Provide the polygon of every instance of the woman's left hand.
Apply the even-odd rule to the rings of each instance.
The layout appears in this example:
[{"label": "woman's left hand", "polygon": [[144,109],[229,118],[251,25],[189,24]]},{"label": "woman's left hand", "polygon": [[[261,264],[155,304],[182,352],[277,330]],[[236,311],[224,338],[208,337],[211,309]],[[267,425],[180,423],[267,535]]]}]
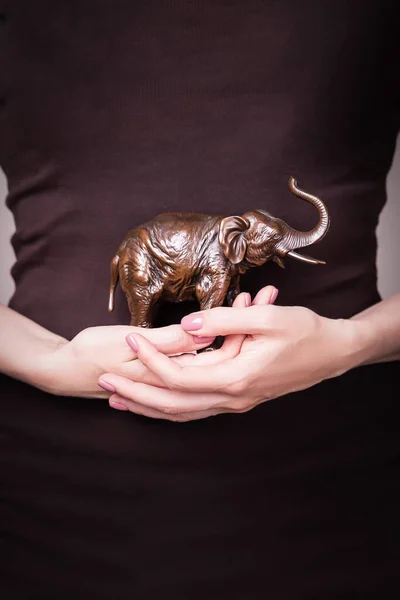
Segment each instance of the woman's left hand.
[{"label": "woman's left hand", "polygon": [[138,358],[129,379],[108,373],[99,378],[116,390],[109,400],[110,406],[150,417],[180,421],[194,420],[226,412],[243,413],[265,401],[309,387],[325,379],[337,376],[358,364],[358,333],[356,321],[324,318],[304,307],[283,307],[269,305],[274,295],[274,288],[269,286],[258,293],[251,306],[245,307],[245,294],[240,295],[232,308],[221,307],[188,315],[182,321],[182,327],[193,335],[204,336],[227,336],[221,349],[207,353],[169,357],[161,353],[145,338],[138,334],[131,336],[130,346],[136,348]]}]

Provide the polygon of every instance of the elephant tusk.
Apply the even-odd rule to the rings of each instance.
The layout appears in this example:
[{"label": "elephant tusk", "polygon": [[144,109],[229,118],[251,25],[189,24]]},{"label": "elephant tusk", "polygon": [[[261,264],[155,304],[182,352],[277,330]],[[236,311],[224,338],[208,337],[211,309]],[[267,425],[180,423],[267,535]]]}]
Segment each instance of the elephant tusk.
[{"label": "elephant tusk", "polygon": [[326,264],[326,262],[324,261],[318,260],[308,256],[300,254],[294,251],[289,251],[286,256],[291,256],[291,257],[300,261],[305,262],[311,264]]}]

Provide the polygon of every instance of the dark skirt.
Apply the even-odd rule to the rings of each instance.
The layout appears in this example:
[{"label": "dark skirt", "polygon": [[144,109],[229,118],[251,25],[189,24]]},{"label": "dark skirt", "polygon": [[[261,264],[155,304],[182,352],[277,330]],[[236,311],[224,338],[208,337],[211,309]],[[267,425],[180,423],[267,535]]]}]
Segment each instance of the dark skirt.
[{"label": "dark skirt", "polygon": [[399,363],[388,363],[358,369],[305,391],[270,401],[243,415],[224,415],[184,424],[153,420],[109,409],[105,401],[54,397],[7,378],[1,380],[3,414],[1,439],[3,528],[2,597],[11,600],[60,600],[85,597],[108,600],[176,598],[199,600],[221,597],[237,600],[371,599],[394,598],[400,595],[400,516],[399,443],[397,407],[400,398]]}]

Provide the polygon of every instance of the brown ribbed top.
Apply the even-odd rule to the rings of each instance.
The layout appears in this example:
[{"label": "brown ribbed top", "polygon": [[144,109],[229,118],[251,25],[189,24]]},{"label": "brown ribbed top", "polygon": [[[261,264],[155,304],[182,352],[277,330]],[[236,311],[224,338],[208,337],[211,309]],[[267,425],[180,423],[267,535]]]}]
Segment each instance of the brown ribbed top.
[{"label": "brown ribbed top", "polygon": [[287,261],[286,272],[271,264],[250,273],[243,286],[253,292],[270,281],[279,287],[281,304],[305,304],[328,316],[348,316],[377,300],[374,229],[385,198],[385,176],[390,165],[399,123],[398,78],[394,63],[395,35],[389,3],[341,2],[248,2],[107,2],[33,3],[18,1],[10,10],[2,34],[6,65],[0,80],[6,101],[2,111],[0,159],[11,186],[8,204],[14,213],[17,229],[13,242],[18,260],[12,272],[17,286],[11,306],[61,334],[70,337],[87,325],[127,322],[126,301],[120,296],[115,314],[107,314],[108,264],[126,231],[163,210],[240,214],[251,208],[264,208],[302,230],[314,226],[317,217],[314,210],[288,193],[287,178],[294,174],[302,188],[321,196],[327,204],[333,221],[328,237],[311,252],[328,262],[322,269]]}]

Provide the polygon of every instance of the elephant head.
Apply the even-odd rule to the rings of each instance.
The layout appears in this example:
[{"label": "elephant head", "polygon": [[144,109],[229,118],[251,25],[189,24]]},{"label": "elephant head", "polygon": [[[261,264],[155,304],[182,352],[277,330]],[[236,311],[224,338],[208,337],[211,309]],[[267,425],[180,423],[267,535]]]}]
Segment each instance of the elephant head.
[{"label": "elephant head", "polygon": [[289,188],[292,193],[314,205],[318,211],[319,219],[317,225],[311,230],[307,232],[302,232],[293,228],[284,221],[274,217],[264,210],[257,210],[249,211],[240,216],[230,216],[221,220],[218,239],[225,255],[231,263],[236,264],[242,263],[244,268],[261,265],[271,259],[284,268],[283,258],[287,256],[312,264],[326,264],[322,261],[297,253],[296,249],[308,246],[321,240],[328,231],[330,219],[325,205],[322,200],[298,188],[296,180],[290,176],[289,183]]}]

